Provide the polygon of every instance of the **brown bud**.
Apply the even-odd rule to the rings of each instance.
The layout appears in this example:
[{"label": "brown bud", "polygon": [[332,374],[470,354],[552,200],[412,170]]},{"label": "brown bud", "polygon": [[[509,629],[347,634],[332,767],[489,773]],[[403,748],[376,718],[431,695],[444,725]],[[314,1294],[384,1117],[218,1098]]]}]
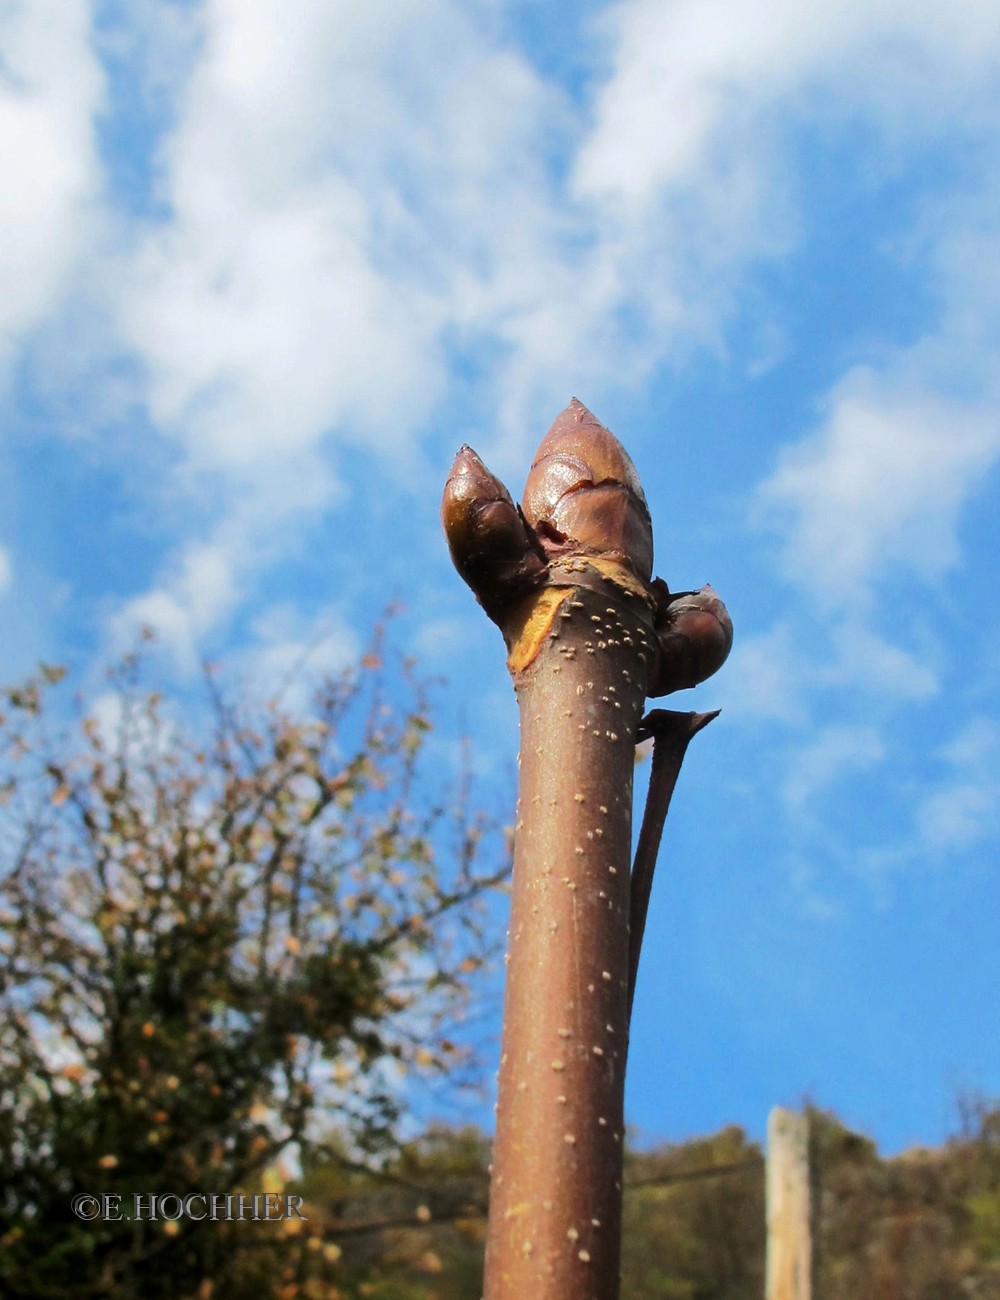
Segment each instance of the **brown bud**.
[{"label": "brown bud", "polygon": [[[725,606],[709,584],[699,591],[665,595],[656,619],[656,631],[658,643],[658,660],[648,694],[654,697],[695,686],[715,673],[727,659],[733,640],[733,627]],[[658,579],[654,588],[663,586]]]},{"label": "brown bud", "polygon": [[540,445],[527,480],[523,503],[524,516],[551,552],[564,544],[567,550],[610,557],[627,562],[639,578],[649,581],[652,571],[653,548],[651,520],[639,478],[631,459],[611,432],[598,421],[576,397],[557,418]]},{"label": "brown bud", "polygon": [[544,556],[504,484],[488,470],[476,453],[464,445],[457,454],[445,486],[442,503],[442,520],[452,558],[458,572],[472,589],[489,616],[499,622],[504,610],[540,582],[546,569]]}]

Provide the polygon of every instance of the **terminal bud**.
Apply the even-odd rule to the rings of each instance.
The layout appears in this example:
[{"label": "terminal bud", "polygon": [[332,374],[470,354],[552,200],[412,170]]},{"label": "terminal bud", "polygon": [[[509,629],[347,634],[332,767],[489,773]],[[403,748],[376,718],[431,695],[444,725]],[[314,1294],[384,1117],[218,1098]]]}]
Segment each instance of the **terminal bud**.
[{"label": "terminal bud", "polygon": [[652,572],[653,549],[651,521],[647,504],[634,464],[616,438],[576,397],[556,419],[538,449],[527,480],[523,502],[524,517],[535,530],[550,556],[563,550],[582,555],[595,555],[626,563],[639,578],[648,583]]}]

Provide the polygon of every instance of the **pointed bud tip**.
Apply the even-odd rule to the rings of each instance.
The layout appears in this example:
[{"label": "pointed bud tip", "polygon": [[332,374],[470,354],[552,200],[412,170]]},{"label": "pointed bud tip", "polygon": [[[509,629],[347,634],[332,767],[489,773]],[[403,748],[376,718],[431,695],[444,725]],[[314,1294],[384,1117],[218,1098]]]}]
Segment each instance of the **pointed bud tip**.
[{"label": "pointed bud tip", "polygon": [[575,397],[553,423],[537,449],[527,481],[523,501],[524,514],[531,526],[560,542],[578,543],[582,553],[615,555],[628,562],[639,577],[648,582],[652,568],[652,530],[648,508],[636,468],[615,435]]},{"label": "pointed bud tip", "polygon": [[505,608],[540,582],[545,569],[544,558],[505,485],[486,466],[474,450],[465,443],[456,455],[442,496],[441,517],[452,559],[461,577],[472,589],[490,617],[499,622]]},{"label": "pointed bud tip", "polygon": [[600,424],[600,422],[588,407],[577,397],[573,396],[564,411],[556,418],[556,422],[566,417],[573,419],[578,423],[589,422]]},{"label": "pointed bud tip", "polygon": [[463,443],[456,453],[449,471],[449,479],[457,474],[470,472],[474,470],[478,470],[488,474],[489,472],[481,458],[469,444]]},{"label": "pointed bud tip", "polygon": [[549,441],[562,435],[579,436],[584,426],[599,431],[617,443],[617,439],[583,402],[574,395],[569,403],[555,418],[536,452],[535,462],[547,452],[543,450]]},{"label": "pointed bud tip", "polygon": [[445,483],[441,504],[441,520],[454,557],[467,554],[473,546],[477,509],[480,502],[498,500],[506,491],[501,483],[492,475],[472,448],[464,443],[455,456]]}]

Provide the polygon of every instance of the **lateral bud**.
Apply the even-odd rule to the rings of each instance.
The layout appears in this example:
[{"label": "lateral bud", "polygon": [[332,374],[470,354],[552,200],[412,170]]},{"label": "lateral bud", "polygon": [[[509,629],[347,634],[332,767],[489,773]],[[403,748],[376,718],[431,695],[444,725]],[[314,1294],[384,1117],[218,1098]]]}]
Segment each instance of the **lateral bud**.
[{"label": "lateral bud", "polygon": [[527,480],[523,502],[524,517],[537,534],[549,557],[564,553],[599,556],[625,563],[645,583],[651,578],[653,555],[652,527],[647,503],[634,464],[613,434],[575,397],[557,418],[539,446]]},{"label": "lateral bud", "polygon": [[525,596],[543,581],[547,567],[545,557],[534,536],[501,480],[491,473],[473,449],[464,444],[455,458],[444,489],[441,516],[452,559],[459,574],[470,587],[490,618],[499,624],[511,604]]},{"label": "lateral bud", "polygon": [[657,579],[652,585],[658,601],[655,629],[658,645],[657,664],[647,693],[652,698],[695,686],[714,674],[727,659],[733,640],[733,626],[725,606],[712,587],[708,584],[698,591],[670,594],[662,580]]}]

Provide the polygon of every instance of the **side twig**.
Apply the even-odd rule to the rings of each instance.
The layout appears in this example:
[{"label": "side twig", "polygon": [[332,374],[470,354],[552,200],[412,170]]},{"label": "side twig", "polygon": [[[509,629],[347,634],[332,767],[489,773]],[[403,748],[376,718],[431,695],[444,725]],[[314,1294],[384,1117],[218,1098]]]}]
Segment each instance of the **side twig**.
[{"label": "side twig", "polygon": [[656,863],[665,821],[687,747],[693,737],[719,715],[719,710],[703,713],[687,713],[655,708],[642,719],[637,734],[638,741],[653,738],[652,766],[646,802],[631,874],[628,980],[628,1014],[631,1019],[641,949]]}]

